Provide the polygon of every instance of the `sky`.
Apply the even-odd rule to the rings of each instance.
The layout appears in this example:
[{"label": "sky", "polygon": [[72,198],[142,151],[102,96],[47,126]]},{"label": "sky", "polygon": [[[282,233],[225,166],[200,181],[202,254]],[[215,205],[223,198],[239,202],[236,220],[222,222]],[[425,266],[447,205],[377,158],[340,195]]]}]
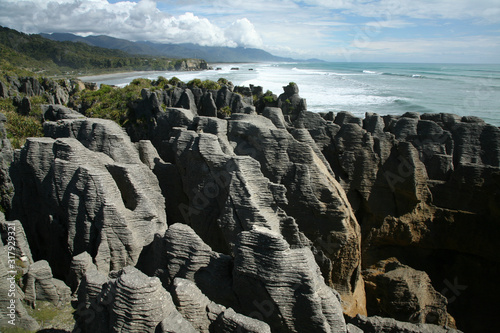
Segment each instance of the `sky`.
[{"label": "sky", "polygon": [[162,43],[194,43],[208,46],[251,47],[263,49],[275,55],[300,59],[317,58],[329,61],[418,62],[449,63],[500,63],[500,0],[251,0],[136,0],[132,1],[112,0],[0,0],[0,25],[28,33],[68,32],[80,35],[105,35],[135,41],[145,40]]}]

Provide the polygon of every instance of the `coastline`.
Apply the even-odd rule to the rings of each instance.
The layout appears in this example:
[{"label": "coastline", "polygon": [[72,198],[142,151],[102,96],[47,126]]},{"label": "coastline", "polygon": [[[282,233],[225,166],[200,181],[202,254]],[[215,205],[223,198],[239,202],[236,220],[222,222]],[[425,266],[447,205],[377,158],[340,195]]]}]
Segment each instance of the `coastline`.
[{"label": "coastline", "polygon": [[[500,127],[500,65],[434,64],[366,63],[270,63],[214,63],[209,65],[214,69],[193,72],[163,71],[112,74],[82,77],[86,80],[92,80],[122,87],[136,78],[143,77],[155,80],[160,75],[168,78],[174,76],[186,82],[196,79],[217,81],[220,77],[227,79],[235,85],[245,86],[254,85],[278,94],[282,91],[282,86],[292,81],[298,84],[302,96],[307,100],[308,110],[315,112],[332,112],[348,111],[358,116],[362,116],[367,112],[375,112],[381,114],[401,115],[407,112],[434,113],[453,113],[462,116],[478,116],[495,125]],[[240,70],[230,70],[237,66]]]}]

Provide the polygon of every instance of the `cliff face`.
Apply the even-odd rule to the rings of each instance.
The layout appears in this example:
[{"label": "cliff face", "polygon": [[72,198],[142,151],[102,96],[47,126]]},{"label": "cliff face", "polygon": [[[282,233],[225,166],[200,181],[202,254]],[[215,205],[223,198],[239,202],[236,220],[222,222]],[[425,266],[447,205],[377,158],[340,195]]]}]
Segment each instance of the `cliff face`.
[{"label": "cliff face", "polygon": [[[493,317],[489,306],[498,295],[494,283],[497,273],[500,209],[500,130],[475,118],[460,118],[450,114],[387,116],[368,114],[363,120],[345,112],[325,114],[310,113],[295,84],[287,86],[284,93],[272,101],[265,99],[261,87],[235,88],[229,84],[218,90],[177,85],[160,90],[143,90],[141,100],[131,104],[130,116],[140,120],[123,130],[111,121],[81,117],[71,110],[55,106],[45,108],[44,138],[30,138],[22,149],[15,152],[10,174],[15,190],[8,219],[19,219],[28,240],[34,279],[48,261],[53,277],[44,282],[61,298],[69,293],[60,280],[66,281],[77,297],[76,328],[83,331],[242,332],[352,332],[358,327],[376,332],[388,330],[431,331],[443,326],[490,329]],[[30,295],[37,293],[37,283],[31,283]]]}]

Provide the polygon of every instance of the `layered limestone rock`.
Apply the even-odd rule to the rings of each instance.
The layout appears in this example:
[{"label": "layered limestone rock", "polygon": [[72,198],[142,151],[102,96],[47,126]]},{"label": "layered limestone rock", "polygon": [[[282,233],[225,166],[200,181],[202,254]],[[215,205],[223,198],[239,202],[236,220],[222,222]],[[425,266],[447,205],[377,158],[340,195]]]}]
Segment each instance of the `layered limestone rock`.
[{"label": "layered limestone rock", "polygon": [[[215,102],[218,108],[231,105],[233,113],[227,120],[196,116],[196,110],[168,107],[164,109],[159,106],[159,101],[164,100],[165,92],[146,92],[134,112],[150,118],[147,124],[147,136],[158,151],[160,159],[175,166],[177,172],[165,164],[155,172],[159,177],[162,188],[169,178],[180,177],[183,194],[167,200],[172,208],[166,209],[171,222],[183,222],[189,224],[214,250],[228,254],[232,252],[237,235],[244,230],[249,230],[254,225],[265,225],[272,230],[282,233],[293,247],[314,246],[314,253],[328,284],[334,287],[341,293],[346,311],[353,314],[365,311],[363,283],[360,277],[360,230],[346,196],[321,151],[307,131],[302,129],[291,129],[289,133],[282,112],[277,108],[268,108],[265,113],[269,118],[252,114],[233,105],[230,87],[219,89]],[[303,109],[296,109],[298,116],[306,106],[293,86],[284,93],[301,105]],[[243,99],[250,98],[256,89],[239,91]],[[203,100],[203,91],[192,89],[196,100]],[[172,94],[177,89],[180,96],[182,89],[178,87],[167,93]]]},{"label": "layered limestone rock", "polygon": [[162,332],[193,332],[192,328],[179,314],[175,308],[170,295],[162,286],[159,278],[151,278],[132,267],[126,267],[116,274],[116,278],[109,280],[96,270],[92,270],[87,273],[81,287],[79,301],[81,305],[77,313],[77,321],[75,329],[85,332],[154,332],[158,329]]},{"label": "layered limestone rock", "polygon": [[363,332],[366,333],[377,333],[382,332],[397,333],[401,332],[414,333],[460,333],[461,331],[452,328],[429,324],[416,324],[398,321],[394,319],[381,317],[378,316],[368,317],[362,315],[358,315],[352,321],[353,326],[359,328],[359,332],[353,329],[353,333]]},{"label": "layered limestone rock", "polygon": [[447,312],[446,307],[448,303],[446,297],[441,294],[434,289],[428,276],[425,272],[415,270],[393,259],[379,262],[376,266],[372,267],[365,272],[365,279],[367,286],[367,302],[372,313],[376,313],[381,316],[393,318],[397,320],[415,323],[426,323],[444,326],[455,326],[454,320]]},{"label": "layered limestone rock", "polygon": [[260,333],[271,332],[270,327],[264,322],[236,313],[233,309],[224,307],[209,300],[198,288],[195,283],[189,280],[180,278],[176,278],[173,283],[172,288],[173,300],[179,311],[193,326],[197,332],[237,332]]},{"label": "layered limestone rock", "polygon": [[42,260],[31,264],[27,273],[25,285],[25,301],[34,306],[37,300],[44,300],[50,302],[56,306],[60,306],[69,302],[71,294],[71,290],[63,281],[53,278],[51,269],[47,261]]},{"label": "layered limestone rock", "polygon": [[18,284],[18,280],[27,270],[31,261],[28,260],[29,252],[29,247],[25,247],[25,239],[23,239],[24,232],[19,222],[6,222],[3,217],[3,214],[0,214],[3,221],[0,222],[1,227],[0,230],[1,237],[0,238],[0,332],[5,328],[12,328],[23,329],[27,331],[35,331],[40,329],[40,325],[28,313],[25,307],[24,298],[24,293]]},{"label": "layered limestone rock", "polygon": [[63,120],[57,123],[46,123],[45,130],[53,136],[70,137],[57,139],[47,138],[29,138],[24,147],[16,156],[12,172],[16,189],[14,204],[16,216],[23,224],[35,258],[48,260],[56,276],[67,277],[72,256],[88,251],[99,269],[106,272],[135,264],[144,246],[151,243],[156,233],[163,233],[166,229],[166,222],[164,201],[156,178],[147,166],[142,163],[134,146],[123,131],[113,122],[101,120]]},{"label": "layered limestone rock", "polygon": [[286,130],[282,128],[277,128],[273,122],[261,116],[236,114],[232,116],[228,123],[228,138],[236,154],[250,156],[259,162],[263,174],[276,185],[285,198],[277,200],[279,207],[285,211],[287,215],[293,217],[300,231],[313,243],[325,280],[341,293],[346,312],[363,312],[364,304],[364,295],[362,279],[360,279],[360,248],[361,238],[359,226],[343,190],[335,179],[328,163],[307,131],[299,129]]},{"label": "layered limestone rock", "polygon": [[[253,226],[250,231],[241,231],[234,246],[234,258],[212,251],[189,226],[182,224],[174,224],[168,229],[162,242],[163,246],[158,246],[155,256],[164,258],[164,262],[158,262],[159,268],[156,272],[167,287],[172,286],[176,305],[184,307],[178,311],[184,314],[198,330],[204,330],[211,325],[219,327],[227,320],[227,325],[241,325],[252,333],[253,327],[266,327],[258,321],[266,322],[275,332],[298,332],[312,328],[317,332],[341,332],[346,330],[339,296],[325,284],[310,248],[292,248],[279,233],[261,226]],[[257,319],[256,321],[232,315],[227,309],[223,311],[211,302],[233,308],[235,312]],[[193,281],[200,290],[195,289],[186,280]],[[216,324],[209,318],[216,318]],[[227,319],[228,315],[234,319]]]},{"label": "layered limestone rock", "polygon": [[[476,329],[478,324],[466,323],[471,311],[480,317],[490,313],[487,307],[474,309],[466,304],[494,297],[480,290],[476,279],[470,273],[471,269],[476,272],[475,276],[495,276],[494,272],[479,268],[489,266],[486,262],[499,261],[493,245],[500,234],[500,230],[494,221],[498,220],[500,213],[493,202],[499,202],[498,193],[500,130],[472,117],[460,117],[448,114],[426,114],[408,113],[401,116],[380,116],[376,114],[367,114],[364,120],[343,111],[334,116],[326,114],[323,123],[314,116],[305,112],[295,123],[305,127],[323,152],[337,179],[342,185],[362,227],[363,241],[363,261],[366,268],[384,259],[396,257],[405,264],[429,274],[435,289],[455,301],[458,293],[460,300],[449,304],[450,312],[455,313],[458,325]],[[441,269],[444,258],[453,258],[445,270]],[[459,286],[460,290],[453,287],[451,281]],[[466,288],[470,288],[466,294],[461,293]]]},{"label": "layered limestone rock", "polygon": [[11,202],[14,190],[9,173],[9,167],[13,160],[13,150],[10,141],[7,136],[5,125],[7,119],[4,115],[0,113],[0,207],[2,207],[4,211],[8,211],[11,207]]},{"label": "layered limestone rock", "polygon": [[289,244],[278,234],[265,228],[257,227],[252,230],[240,233],[238,246],[235,255],[233,288],[239,299],[244,313],[259,313],[275,332],[301,332],[309,330],[316,332],[345,332],[346,328],[339,299],[333,290],[326,285],[315,262],[312,252],[307,248],[291,249]]}]

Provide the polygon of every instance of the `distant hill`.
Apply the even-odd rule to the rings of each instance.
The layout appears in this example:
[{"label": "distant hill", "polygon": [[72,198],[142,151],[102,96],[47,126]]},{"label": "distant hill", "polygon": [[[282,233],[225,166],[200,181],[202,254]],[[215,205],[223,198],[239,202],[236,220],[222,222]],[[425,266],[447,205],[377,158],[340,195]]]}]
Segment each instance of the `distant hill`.
[{"label": "distant hill", "polygon": [[143,70],[206,69],[207,65],[205,61],[195,60],[175,59],[157,56],[133,55],[118,49],[112,49],[95,46],[88,43],[67,41],[57,41],[48,39],[36,34],[25,34],[18,31],[0,26],[0,61],[1,69],[16,67],[35,72],[42,72],[53,74],[86,72],[95,73],[115,71]]},{"label": "distant hill", "polygon": [[83,37],[66,33],[40,34],[46,38],[59,41],[83,42],[90,45],[115,49],[138,55],[148,55],[163,56],[175,58],[194,58],[203,59],[210,63],[219,62],[283,62],[298,61],[294,59],[275,56],[261,49],[238,47],[234,48],[228,47],[218,47],[202,46],[190,43],[178,44],[163,44],[148,42],[134,42],[102,35]]}]

